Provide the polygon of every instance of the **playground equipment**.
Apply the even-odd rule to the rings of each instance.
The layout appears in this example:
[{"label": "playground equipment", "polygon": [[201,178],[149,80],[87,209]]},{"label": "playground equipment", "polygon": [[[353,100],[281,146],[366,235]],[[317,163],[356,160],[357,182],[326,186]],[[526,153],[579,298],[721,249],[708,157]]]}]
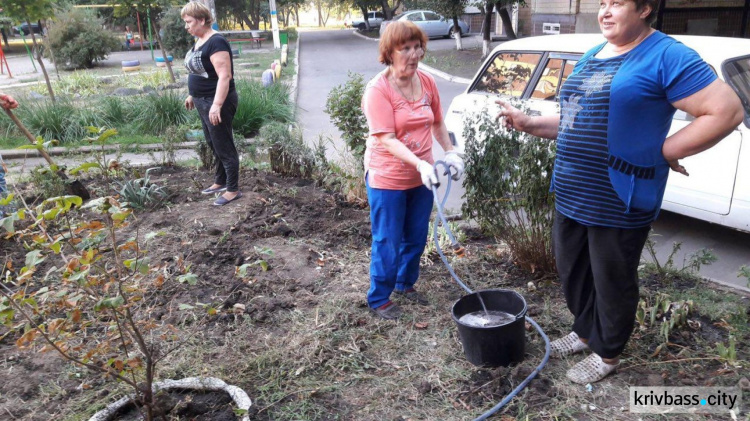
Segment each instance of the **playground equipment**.
[{"label": "playground equipment", "polygon": [[[157,57],[159,56],[155,57],[155,62],[157,67],[166,67],[166,63],[163,57]],[[169,55],[168,54],[167,59],[170,63],[173,62],[173,56]]]},{"label": "playground equipment", "polygon": [[123,60],[121,63],[123,72],[131,72],[138,71],[141,69],[139,60]]}]

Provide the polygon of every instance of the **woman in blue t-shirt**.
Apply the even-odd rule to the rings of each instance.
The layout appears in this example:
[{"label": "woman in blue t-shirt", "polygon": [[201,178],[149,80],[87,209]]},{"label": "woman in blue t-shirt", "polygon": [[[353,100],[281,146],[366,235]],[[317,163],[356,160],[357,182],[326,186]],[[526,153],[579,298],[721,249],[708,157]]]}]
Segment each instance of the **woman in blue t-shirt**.
[{"label": "woman in blue t-shirt", "polygon": [[197,39],[195,46],[187,52],[184,63],[189,74],[188,79],[189,96],[185,99],[185,107],[189,110],[195,108],[199,114],[207,143],[212,150],[217,161],[214,182],[211,186],[203,190],[202,194],[224,193],[212,203],[217,206],[223,206],[241,197],[238,185],[239,171],[239,157],[234,143],[232,121],[237,109],[238,99],[233,78],[233,63],[230,45],[226,39],[211,28],[212,18],[210,10],[203,4],[196,2],[190,2],[181,9],[181,16],[185,23],[186,30]]},{"label": "woman in blue t-shirt", "polygon": [[[666,185],[669,169],[688,175],[678,160],[701,152],[715,145],[742,122],[743,111],[739,98],[729,86],[720,80],[696,52],[651,27],[656,18],[659,0],[600,0],[598,22],[607,42],[588,51],[578,62],[560,91],[561,115],[531,117],[502,101],[498,117],[504,117],[504,126],[557,141],[557,152],[552,181],[556,202],[553,241],[557,267],[567,304],[574,317],[571,333],[552,342],[552,356],[561,357],[590,349],[593,353],[572,367],[567,374],[569,380],[583,384],[599,381],[614,371],[633,329],[639,297],[637,267],[651,224],[658,214]],[[688,126],[667,138],[668,131],[676,108],[696,117]]]}]

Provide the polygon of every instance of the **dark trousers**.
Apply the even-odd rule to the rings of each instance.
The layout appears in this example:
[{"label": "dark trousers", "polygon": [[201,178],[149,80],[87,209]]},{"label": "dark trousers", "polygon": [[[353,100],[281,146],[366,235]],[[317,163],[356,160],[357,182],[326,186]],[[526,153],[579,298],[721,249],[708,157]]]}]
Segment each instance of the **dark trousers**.
[{"label": "dark trousers", "polygon": [[556,212],[553,229],[553,242],[557,268],[562,284],[567,306],[574,316],[573,330],[580,337],[588,340],[589,348],[603,358],[615,358],[621,354],[633,330],[639,297],[637,270],[641,254],[651,226],[633,229],[587,226],[581,224]]},{"label": "dark trousers", "polygon": [[230,92],[221,108],[221,123],[215,126],[210,123],[209,112],[214,98],[193,98],[195,107],[200,116],[205,138],[216,159],[215,184],[226,185],[228,192],[238,192],[239,162],[238,153],[234,144],[232,122],[237,109],[238,99],[236,92]]}]

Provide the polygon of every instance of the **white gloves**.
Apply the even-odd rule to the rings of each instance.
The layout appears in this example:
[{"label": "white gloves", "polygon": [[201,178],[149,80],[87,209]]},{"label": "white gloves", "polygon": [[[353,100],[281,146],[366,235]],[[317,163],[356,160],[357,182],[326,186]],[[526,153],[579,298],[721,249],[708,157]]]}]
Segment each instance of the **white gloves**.
[{"label": "white gloves", "polygon": [[439,184],[436,172],[432,165],[426,161],[422,160],[418,163],[416,168],[420,174],[422,182],[427,188],[431,190],[433,186],[437,187]]},{"label": "white gloves", "polygon": [[462,175],[463,175],[465,167],[464,161],[456,151],[448,151],[443,160],[449,167],[454,169],[456,173],[452,173],[452,179],[455,181],[459,180]]}]

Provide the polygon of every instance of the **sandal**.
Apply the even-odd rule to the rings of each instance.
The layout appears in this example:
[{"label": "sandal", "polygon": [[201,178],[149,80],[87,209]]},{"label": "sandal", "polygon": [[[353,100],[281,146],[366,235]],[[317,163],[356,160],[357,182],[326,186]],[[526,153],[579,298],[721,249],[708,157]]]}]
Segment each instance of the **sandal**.
[{"label": "sandal", "polygon": [[215,201],[213,203],[214,206],[223,206],[242,197],[242,193],[238,192],[236,196],[234,198],[228,199],[227,199],[222,196],[221,196]]},{"label": "sandal", "polygon": [[580,340],[579,336],[574,332],[572,332],[561,338],[555,340],[550,343],[551,352],[550,356],[553,358],[559,358],[581,352],[588,349],[588,345]]},{"label": "sandal", "polygon": [[603,361],[599,355],[593,353],[572,367],[567,372],[568,379],[575,383],[582,384],[587,384],[597,382],[603,379],[615,370],[620,364],[608,364]]},{"label": "sandal", "polygon": [[399,318],[402,314],[401,309],[397,305],[390,301],[385,304],[379,307],[375,308],[369,308],[373,313],[382,318],[388,320],[394,320]]},{"label": "sandal", "polygon": [[412,288],[404,291],[394,290],[395,294],[403,296],[409,300],[416,303],[420,305],[428,305],[429,301],[420,293]]},{"label": "sandal", "polygon": [[201,194],[206,195],[208,195],[223,192],[227,190],[226,185],[215,188],[213,188],[209,187],[201,191]]}]

